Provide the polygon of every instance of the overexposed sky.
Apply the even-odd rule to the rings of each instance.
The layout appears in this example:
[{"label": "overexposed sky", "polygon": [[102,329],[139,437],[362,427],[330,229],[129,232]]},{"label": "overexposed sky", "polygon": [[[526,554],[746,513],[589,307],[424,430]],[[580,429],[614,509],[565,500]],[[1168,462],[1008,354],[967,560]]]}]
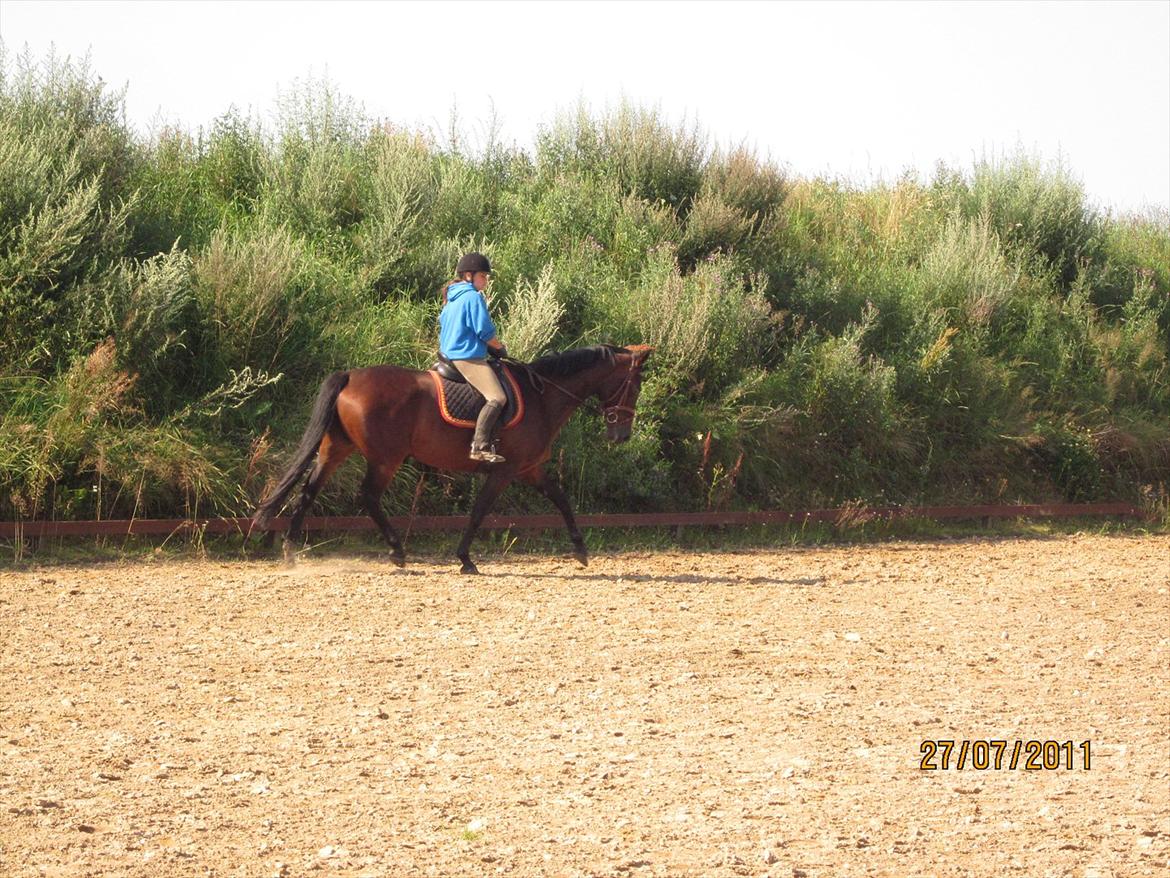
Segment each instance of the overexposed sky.
[{"label": "overexposed sky", "polygon": [[222,2],[61,2],[0,0],[0,37],[9,56],[29,48],[35,57],[89,54],[93,69],[116,88],[126,84],[129,120],[144,133],[160,122],[196,129],[233,106],[269,121],[279,93],[292,91],[298,81],[326,78],[373,116],[414,127],[444,131],[453,108],[478,137],[494,111],[506,141],[529,147],[538,128],[583,100],[597,112],[622,100],[658,108],[674,122],[697,120],[718,144],[746,143],[797,174],[845,177],[862,182],[913,170],[926,177],[940,160],[967,170],[976,158],[1024,149],[1070,167],[1098,206],[1126,210],[1170,206],[1170,0],[1143,2],[673,2]]}]

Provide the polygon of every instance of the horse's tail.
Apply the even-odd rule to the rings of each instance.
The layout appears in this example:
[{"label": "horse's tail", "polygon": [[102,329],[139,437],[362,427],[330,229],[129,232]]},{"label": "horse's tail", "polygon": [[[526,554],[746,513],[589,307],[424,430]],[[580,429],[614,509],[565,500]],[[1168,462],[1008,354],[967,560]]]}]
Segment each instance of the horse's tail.
[{"label": "horse's tail", "polygon": [[332,425],[336,415],[335,402],[349,379],[349,372],[336,372],[327,377],[322,384],[315,402],[309,423],[293,456],[293,461],[271,493],[258,506],[252,518],[252,529],[263,531],[284,505],[285,499],[312,461],[325,434]]}]

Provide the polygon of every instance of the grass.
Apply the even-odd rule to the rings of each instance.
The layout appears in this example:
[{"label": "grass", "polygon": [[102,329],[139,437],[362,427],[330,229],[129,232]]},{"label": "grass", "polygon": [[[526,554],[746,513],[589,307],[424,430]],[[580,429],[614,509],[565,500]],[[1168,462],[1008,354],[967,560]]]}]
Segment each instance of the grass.
[{"label": "grass", "polygon": [[[792,525],[712,526],[584,529],[583,534],[591,556],[644,552],[748,552],[836,546],[861,546],[887,542],[924,542],[977,539],[1049,539],[1085,534],[1111,536],[1170,536],[1170,521],[1137,521],[1119,518],[1086,517],[1061,519],[997,519],[984,524],[913,519],[879,520],[842,526],[821,522]],[[101,564],[197,562],[283,564],[279,537],[273,550],[265,550],[256,539],[246,546],[239,536],[195,535],[178,537],[58,538],[30,541],[18,554],[12,540],[0,540],[0,569],[19,570]],[[561,559],[573,565],[566,532],[482,531],[471,548],[473,557],[488,562],[515,559]],[[353,533],[338,534],[310,534],[302,559],[354,558],[388,563],[389,548],[375,534]],[[406,542],[408,562],[457,565],[454,556],[458,533],[415,533]]]}]

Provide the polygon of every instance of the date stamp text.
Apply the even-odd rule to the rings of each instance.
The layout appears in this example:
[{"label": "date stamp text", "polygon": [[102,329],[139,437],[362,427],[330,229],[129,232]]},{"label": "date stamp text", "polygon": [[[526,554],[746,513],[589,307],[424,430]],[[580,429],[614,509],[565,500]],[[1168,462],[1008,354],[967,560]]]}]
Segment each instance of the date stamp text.
[{"label": "date stamp text", "polygon": [[920,769],[927,771],[948,770],[952,769],[1048,771],[1081,769],[1090,771],[1091,763],[1090,740],[1080,742],[1048,740],[954,740],[924,740],[920,747],[921,758]]}]

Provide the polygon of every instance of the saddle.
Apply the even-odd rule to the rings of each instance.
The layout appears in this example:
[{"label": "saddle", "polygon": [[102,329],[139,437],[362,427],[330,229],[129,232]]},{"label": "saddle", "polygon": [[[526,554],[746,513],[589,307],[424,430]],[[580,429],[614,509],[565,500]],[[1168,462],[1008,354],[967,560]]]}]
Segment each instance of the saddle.
[{"label": "saddle", "polygon": [[[481,393],[469,384],[450,360],[440,354],[438,361],[431,366],[429,373],[435,383],[440,415],[445,422],[457,427],[474,428],[479,412],[485,401]],[[489,364],[495,372],[504,390],[506,403],[498,422],[501,430],[510,429],[520,422],[524,414],[524,405],[519,386],[510,369],[499,361],[489,360]]]}]

